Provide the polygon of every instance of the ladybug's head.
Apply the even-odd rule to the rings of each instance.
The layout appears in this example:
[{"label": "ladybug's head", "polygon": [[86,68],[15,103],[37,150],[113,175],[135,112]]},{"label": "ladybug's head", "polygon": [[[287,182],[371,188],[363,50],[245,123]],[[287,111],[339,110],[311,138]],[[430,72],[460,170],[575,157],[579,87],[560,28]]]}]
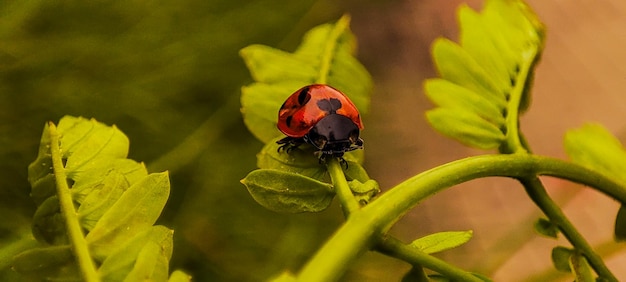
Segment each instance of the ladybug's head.
[{"label": "ladybug's head", "polygon": [[348,117],[338,114],[329,114],[317,122],[304,137],[304,140],[312,145],[322,152],[322,154],[340,157],[346,152],[361,148],[362,148],[363,142],[359,135],[360,134],[359,127]]}]

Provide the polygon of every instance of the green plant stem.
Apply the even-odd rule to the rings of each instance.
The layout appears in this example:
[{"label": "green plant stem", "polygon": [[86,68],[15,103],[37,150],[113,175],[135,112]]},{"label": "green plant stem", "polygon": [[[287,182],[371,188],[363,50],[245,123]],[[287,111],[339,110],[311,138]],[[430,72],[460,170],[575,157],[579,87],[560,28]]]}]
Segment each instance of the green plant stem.
[{"label": "green plant stem", "polygon": [[507,127],[506,142],[506,151],[513,153],[525,152],[526,151],[523,138],[520,138],[521,134],[519,128],[519,121],[520,107],[526,86],[526,83],[534,67],[535,59],[539,50],[537,45],[522,54],[524,58],[520,66],[520,70],[517,74],[515,80],[517,82],[511,92],[511,96],[507,104],[506,129]]},{"label": "green plant stem", "polygon": [[60,208],[65,220],[68,234],[76,260],[78,263],[85,281],[91,282],[100,281],[99,277],[97,274],[95,265],[91,257],[86,240],[82,231],[76,211],[73,202],[70,189],[68,185],[64,166],[63,166],[61,150],[59,147],[59,135],[54,123],[49,122],[48,127],[51,142],[50,147],[52,160],[56,183],[57,193],[59,200]]},{"label": "green plant stem", "polygon": [[487,155],[468,158],[445,164],[414,176],[396,186],[365,207],[351,214],[345,223],[327,242],[302,269],[298,277],[302,281],[334,281],[340,278],[347,265],[357,258],[360,253],[370,249],[382,240],[383,236],[395,222],[401,218],[406,212],[423,200],[454,185],[478,178],[493,176],[509,177],[518,179],[543,175],[548,175],[566,179],[589,186],[621,202],[626,202],[626,188],[621,186],[607,177],[578,165],[557,159],[525,154],[513,154],[509,155]]},{"label": "green plant stem", "polygon": [[342,209],[345,217],[348,218],[350,214],[360,209],[360,205],[359,204],[352,193],[344,174],[340,163],[336,158],[332,158],[328,160],[327,167],[329,173],[337,196],[341,204]]},{"label": "green plant stem", "polygon": [[449,278],[460,281],[469,281],[482,282],[483,280],[442,260],[428,254],[416,248],[412,247],[393,237],[388,236],[381,240],[377,248],[379,250],[383,253],[400,259],[410,263],[413,265],[419,265],[437,272],[444,275]]},{"label": "green plant stem", "polygon": [[[462,281],[474,281],[478,282],[483,281],[476,277],[437,258],[429,255],[416,248],[411,247],[405,244],[398,239],[391,236],[387,236],[381,241],[377,247],[381,252],[400,259],[415,265],[420,265],[440,273],[444,274],[448,277],[458,279]],[[337,159],[334,158],[328,161],[327,167],[338,198],[341,204],[345,217],[348,218],[350,214],[359,210],[360,206],[354,197],[347,182],[340,163]]]},{"label": "green plant stem", "polygon": [[596,272],[599,276],[611,281],[617,282],[617,279],[605,265],[602,258],[595,252],[591,246],[567,218],[566,216],[556,203],[551,199],[540,180],[536,177],[527,177],[519,180],[525,188],[528,195],[549,219],[552,223],[556,225],[571,244],[586,257],[590,265]]}]

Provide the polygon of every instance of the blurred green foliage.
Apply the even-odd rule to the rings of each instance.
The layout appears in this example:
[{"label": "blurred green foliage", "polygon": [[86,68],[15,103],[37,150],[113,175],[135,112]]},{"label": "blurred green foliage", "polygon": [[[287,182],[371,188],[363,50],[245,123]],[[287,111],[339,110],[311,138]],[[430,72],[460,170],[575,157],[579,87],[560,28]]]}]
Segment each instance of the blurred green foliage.
[{"label": "blurred green foliage", "polygon": [[[27,181],[27,165],[35,159],[42,127],[47,120],[56,121],[64,115],[82,116],[118,126],[130,139],[130,158],[145,162],[151,170],[171,170],[171,195],[160,223],[176,230],[172,269],[185,269],[197,281],[257,281],[276,274],[285,267],[297,268],[340,223],[339,210],[336,206],[321,214],[276,215],[255,203],[239,181],[255,166],[255,155],[262,146],[244,128],[239,109],[240,87],[252,80],[237,52],[245,46],[256,43],[292,50],[306,30],[321,23],[336,20],[344,12],[331,2],[259,0],[213,1],[187,0],[171,2],[143,1],[0,1],[0,181],[0,217],[15,219],[0,223],[0,246],[10,245],[22,230],[28,229],[35,207],[29,196],[30,188]],[[198,129],[213,137],[204,142],[191,143],[194,154],[192,158],[172,156],[176,164],[171,167],[165,162],[153,163],[178,146]],[[0,269],[0,278],[12,277],[9,269]]]}]

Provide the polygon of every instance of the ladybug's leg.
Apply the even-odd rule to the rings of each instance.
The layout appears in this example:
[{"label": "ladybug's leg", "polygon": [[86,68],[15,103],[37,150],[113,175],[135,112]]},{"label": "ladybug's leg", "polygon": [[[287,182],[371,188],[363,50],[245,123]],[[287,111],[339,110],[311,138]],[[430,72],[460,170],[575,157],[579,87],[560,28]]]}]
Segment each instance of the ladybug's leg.
[{"label": "ladybug's leg", "polygon": [[278,149],[278,152],[284,151],[288,153],[292,152],[291,151],[299,146],[305,142],[302,138],[286,137],[285,138],[278,140],[276,143],[280,145]]},{"label": "ladybug's leg", "polygon": [[348,169],[348,163],[343,157],[343,152],[339,153],[321,153],[321,154],[319,158],[319,163],[322,164],[326,164],[328,158],[336,158],[339,160],[340,164],[343,168]]},{"label": "ladybug's leg", "polygon": [[339,158],[340,165],[346,169],[347,171],[348,167],[348,162],[342,157],[344,156],[337,157]]}]

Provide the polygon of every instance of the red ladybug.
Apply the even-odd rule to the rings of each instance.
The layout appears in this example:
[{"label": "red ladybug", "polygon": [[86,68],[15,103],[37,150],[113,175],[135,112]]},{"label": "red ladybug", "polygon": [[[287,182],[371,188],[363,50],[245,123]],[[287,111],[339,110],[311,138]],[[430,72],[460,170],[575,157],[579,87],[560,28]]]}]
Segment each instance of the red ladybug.
[{"label": "red ladybug", "polygon": [[277,127],[283,133],[288,136],[276,142],[281,145],[279,150],[283,149],[288,151],[304,143],[309,143],[319,151],[321,159],[332,156],[341,158],[345,152],[362,148],[363,140],[359,137],[360,131],[363,127],[359,112],[355,105],[341,92],[327,85],[319,84],[313,84],[300,89],[287,98],[279,110]]}]

